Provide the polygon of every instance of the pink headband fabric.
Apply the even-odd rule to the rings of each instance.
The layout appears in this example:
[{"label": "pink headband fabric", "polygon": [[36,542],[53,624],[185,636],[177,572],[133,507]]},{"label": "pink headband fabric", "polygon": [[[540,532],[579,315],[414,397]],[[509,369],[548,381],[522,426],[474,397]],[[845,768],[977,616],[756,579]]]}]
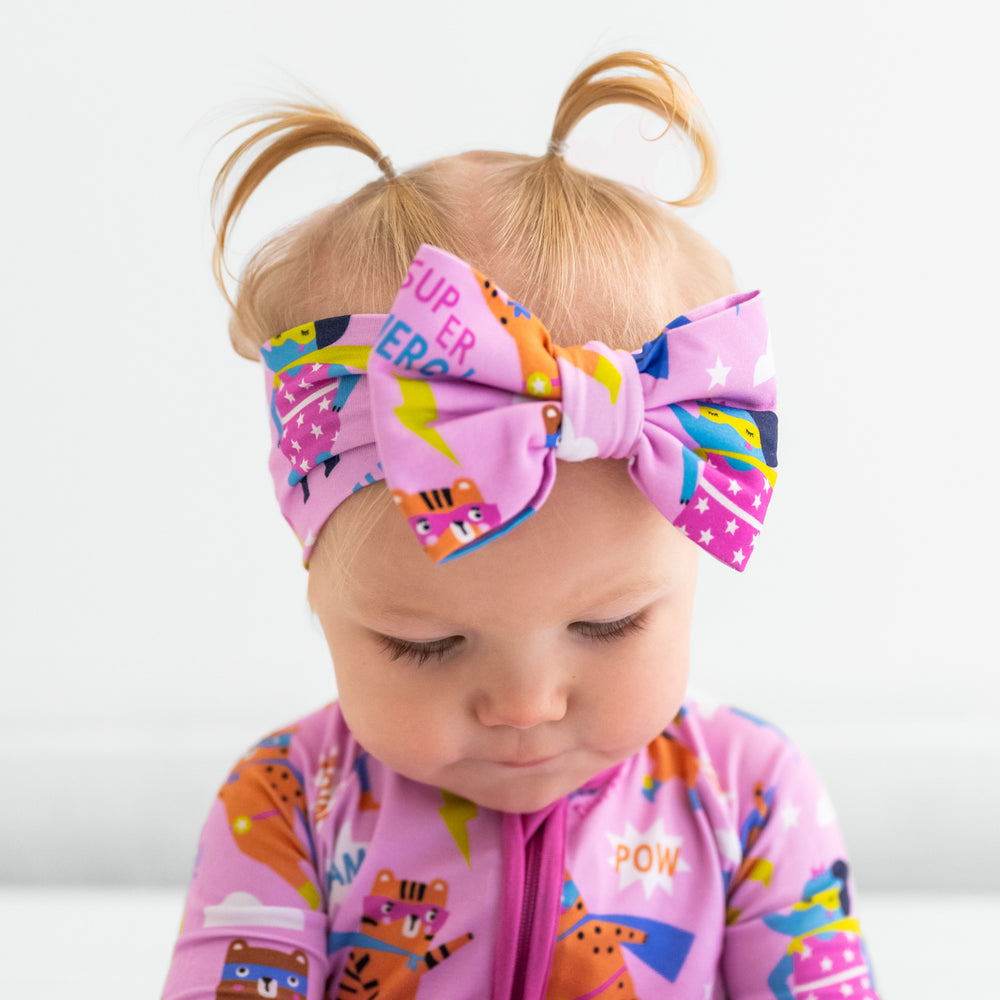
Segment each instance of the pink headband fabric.
[{"label": "pink headband fabric", "polygon": [[680,316],[638,352],[627,353],[594,341],[580,347],[557,348],[540,321],[469,265],[439,248],[424,245],[417,254],[388,316],[357,315],[317,321],[284,333],[263,347],[272,417],[271,469],[281,509],[302,543],[305,563],[325,519],[351,493],[383,478],[430,558],[440,562],[472,550],[513,527],[544,504],[556,474],[556,459],[578,461],[593,457],[627,459],[634,483],[665,517],[713,556],[742,572],[759,532],[775,480],[777,420],[766,324],[758,292],[729,296]]}]

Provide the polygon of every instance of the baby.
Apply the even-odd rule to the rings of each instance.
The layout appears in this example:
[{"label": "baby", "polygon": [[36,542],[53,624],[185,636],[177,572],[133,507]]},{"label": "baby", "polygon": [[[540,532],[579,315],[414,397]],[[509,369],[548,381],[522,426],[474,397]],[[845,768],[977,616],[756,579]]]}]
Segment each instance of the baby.
[{"label": "baby", "polygon": [[593,64],[567,88],[545,156],[469,152],[400,174],[369,138],[327,108],[291,105],[263,118],[221,170],[215,193],[220,202],[248,154],[255,154],[224,205],[215,264],[220,283],[227,237],[244,204],[265,176],[292,153],[323,143],[361,151],[384,177],[284,232],[254,256],[241,281],[230,332],[238,352],[263,361],[272,438],[270,465],[282,511],[303,545],[310,603],[324,630],[336,673],[338,701],[268,736],[244,756],[221,789],[203,834],[165,997],[378,998],[876,998],[869,963],[852,909],[845,851],[828,801],[813,771],[777,729],[743,712],[685,698],[698,548],[741,571],[751,555],[775,481],[777,420],[760,295],[736,292],[726,260],[664,205],[632,189],[570,167],[561,156],[566,135],[595,107],[621,102],[652,110],[690,137],[702,166],[690,205],[712,189],[715,156],[684,79],[646,53],[624,52]]}]

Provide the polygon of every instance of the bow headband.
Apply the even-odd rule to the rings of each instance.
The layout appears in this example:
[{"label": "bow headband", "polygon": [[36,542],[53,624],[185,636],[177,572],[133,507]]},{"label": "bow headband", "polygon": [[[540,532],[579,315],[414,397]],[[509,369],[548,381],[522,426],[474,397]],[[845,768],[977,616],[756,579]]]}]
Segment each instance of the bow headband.
[{"label": "bow headband", "polygon": [[740,571],[744,568],[763,520],[775,479],[777,425],[773,371],[759,292],[732,295],[679,316],[641,350],[630,354],[593,341],[581,347],[555,347],[541,322],[468,264],[438,248],[425,245],[417,253],[389,314],[343,316],[307,324],[277,336],[262,348],[272,420],[271,471],[282,511],[302,543],[305,563],[326,518],[350,493],[385,478],[401,511],[434,562],[460,555],[507,531],[540,507],[553,485],[557,459],[576,461],[594,457],[627,459],[633,482],[667,519],[705,550]]}]

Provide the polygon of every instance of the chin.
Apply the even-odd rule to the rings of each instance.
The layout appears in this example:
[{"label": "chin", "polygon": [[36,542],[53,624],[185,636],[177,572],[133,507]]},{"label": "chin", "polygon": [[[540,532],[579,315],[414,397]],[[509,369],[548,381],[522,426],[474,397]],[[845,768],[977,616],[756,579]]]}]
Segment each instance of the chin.
[{"label": "chin", "polygon": [[530,814],[544,809],[563,798],[564,794],[555,794],[528,796],[516,794],[508,795],[501,794],[492,796],[480,796],[475,800],[477,805],[500,812],[520,814]]},{"label": "chin", "polygon": [[502,812],[525,814],[542,810],[574,791],[577,785],[573,783],[560,781],[533,781],[527,780],[508,783],[499,783],[493,787],[479,787],[462,792],[458,792],[482,807]]}]

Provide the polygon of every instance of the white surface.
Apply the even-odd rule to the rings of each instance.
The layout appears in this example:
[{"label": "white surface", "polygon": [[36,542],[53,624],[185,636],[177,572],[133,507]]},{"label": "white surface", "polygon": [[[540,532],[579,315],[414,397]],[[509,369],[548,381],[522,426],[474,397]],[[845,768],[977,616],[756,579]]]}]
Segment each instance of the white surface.
[{"label": "white surface", "polygon": [[[71,892],[0,887],[0,954],[3,958],[3,995],[44,1000],[72,996],[77,1000],[134,1000],[159,996],[169,962],[173,939],[179,927],[183,894],[176,890],[82,890]],[[881,1000],[935,1000],[991,996],[996,941],[1000,938],[1000,896],[913,894],[868,894],[861,899],[858,911],[875,969]]]},{"label": "white surface", "polygon": [[[0,419],[5,430],[0,555],[0,751],[24,809],[0,826],[0,878],[103,879],[172,877],[188,863],[197,824],[228,763],[256,736],[328,700],[333,689],[326,652],[305,608],[305,581],[292,536],[277,513],[265,469],[266,419],[258,370],[229,352],[223,304],[209,278],[208,190],[223,156],[210,145],[243,115],[234,103],[287,95],[300,81],[340,106],[403,166],[475,146],[542,152],[562,88],[592,58],[626,47],[648,48],[687,72],[720,140],[721,172],[717,195],[685,216],[729,255],[743,283],[764,287],[779,369],[782,474],[760,548],[744,578],[704,561],[694,643],[696,684],[775,721],[815,757],[832,788],[858,862],[904,886],[1000,887],[985,841],[996,825],[996,588],[982,582],[1000,556],[991,510],[1000,466],[991,458],[1000,335],[989,295],[996,282],[998,197],[994,106],[1000,64],[979,3],[864,2],[583,0],[571,5],[509,0],[506,4],[205,0],[38,0],[5,5],[0,41],[0,80],[9,153],[0,164],[0,328],[5,332]],[[256,196],[237,235],[234,259],[278,226],[376,177],[359,155],[322,149],[281,167]],[[676,196],[689,165],[644,143],[627,112],[605,109],[571,136],[569,157]],[[136,824],[168,844],[164,873],[134,838]]]}]

